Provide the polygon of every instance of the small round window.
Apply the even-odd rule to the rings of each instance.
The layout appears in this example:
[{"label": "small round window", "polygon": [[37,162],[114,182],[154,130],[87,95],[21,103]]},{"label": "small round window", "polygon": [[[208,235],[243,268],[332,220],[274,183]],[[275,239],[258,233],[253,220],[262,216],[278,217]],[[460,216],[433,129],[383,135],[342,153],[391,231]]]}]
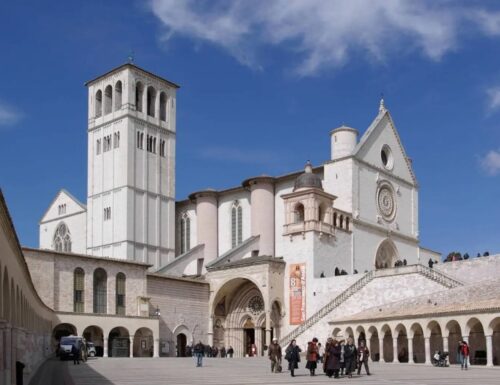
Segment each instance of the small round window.
[{"label": "small round window", "polygon": [[384,145],[381,151],[381,159],[383,164],[385,168],[390,170],[391,169],[393,168],[393,160],[392,153],[389,146],[385,145]]}]

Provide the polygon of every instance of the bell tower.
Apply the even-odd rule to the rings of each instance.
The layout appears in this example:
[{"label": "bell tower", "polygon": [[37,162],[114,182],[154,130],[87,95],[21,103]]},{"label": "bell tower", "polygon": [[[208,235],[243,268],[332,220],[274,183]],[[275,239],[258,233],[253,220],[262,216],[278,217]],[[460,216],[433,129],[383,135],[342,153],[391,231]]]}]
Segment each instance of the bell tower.
[{"label": "bell tower", "polygon": [[87,253],[91,255],[139,261],[149,263],[157,267],[166,263],[175,256],[174,220],[175,216],[175,154],[176,132],[176,92],[179,86],[128,62],[86,83],[88,90],[88,186],[87,209]]}]

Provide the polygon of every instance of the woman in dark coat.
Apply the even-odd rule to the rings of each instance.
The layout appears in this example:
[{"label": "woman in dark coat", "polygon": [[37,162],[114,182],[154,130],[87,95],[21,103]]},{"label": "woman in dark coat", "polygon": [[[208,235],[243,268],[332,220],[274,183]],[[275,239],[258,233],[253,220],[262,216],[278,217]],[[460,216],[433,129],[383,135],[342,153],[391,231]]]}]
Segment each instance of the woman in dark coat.
[{"label": "woman in dark coat", "polygon": [[326,364],[326,373],[330,378],[334,375],[334,379],[339,377],[341,349],[339,341],[333,340],[328,346],[328,351],[324,353],[327,355]]},{"label": "woman in dark coat", "polygon": [[352,378],[352,374],[355,370],[356,368],[357,354],[357,350],[353,342],[353,338],[348,338],[347,341],[346,345],[344,347],[344,358],[345,362],[346,374],[348,378]]},{"label": "woman in dark coat", "polygon": [[289,369],[291,373],[291,376],[294,377],[294,370],[299,368],[298,367],[298,362],[300,362],[300,354],[301,350],[299,346],[296,345],[296,340],[294,339],[287,348],[285,352],[286,352],[285,358],[289,363]]}]

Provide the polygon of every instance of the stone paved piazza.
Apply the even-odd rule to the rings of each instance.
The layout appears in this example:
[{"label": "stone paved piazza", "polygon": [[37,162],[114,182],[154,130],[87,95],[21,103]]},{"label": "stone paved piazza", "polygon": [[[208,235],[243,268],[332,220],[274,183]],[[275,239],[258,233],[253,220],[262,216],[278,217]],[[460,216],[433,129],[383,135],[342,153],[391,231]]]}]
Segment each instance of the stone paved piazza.
[{"label": "stone paved piazza", "polygon": [[[301,362],[296,378],[291,378],[288,372],[273,374],[269,372],[269,361],[264,358],[253,358],[225,359],[216,358],[204,359],[204,368],[196,368],[192,358],[139,359],[117,358],[113,359],[95,359],[76,367],[70,362],[49,361],[57,372],[57,381],[61,380],[60,384],[73,385],[72,381],[64,381],[63,378],[72,377],[75,385],[163,385],[198,384],[202,385],[301,384],[354,383],[396,385],[405,384],[420,385],[470,383],[485,385],[498,383],[500,376],[500,370],[496,368],[475,367],[467,371],[461,371],[459,367],[437,368],[422,365],[388,364],[371,363],[372,376],[361,375],[350,380],[346,378],[336,380],[330,379],[322,374],[312,378],[308,374],[304,367],[305,363]],[[66,366],[69,373],[68,377],[64,373],[61,366]],[[42,381],[35,384],[47,383]]]}]

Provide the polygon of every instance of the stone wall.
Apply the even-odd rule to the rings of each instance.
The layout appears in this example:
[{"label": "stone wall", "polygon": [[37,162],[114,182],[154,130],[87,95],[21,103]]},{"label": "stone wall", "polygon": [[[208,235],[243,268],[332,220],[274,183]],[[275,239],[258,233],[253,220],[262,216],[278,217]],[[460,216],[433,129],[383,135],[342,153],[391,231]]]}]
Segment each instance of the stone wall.
[{"label": "stone wall", "polygon": [[435,264],[433,268],[460,281],[468,283],[480,282],[480,281],[496,279],[500,276],[500,253],[492,256],[476,258],[466,260]]},{"label": "stone wall", "polygon": [[304,349],[306,345],[313,337],[317,337],[321,341],[325,341],[332,333],[331,327],[327,323],[336,319],[342,319],[373,307],[378,306],[405,299],[438,291],[446,290],[443,286],[417,273],[412,274],[398,275],[375,278],[329,314],[304,333],[297,338],[297,343]]},{"label": "stone wall", "polygon": [[59,253],[53,251],[24,248],[23,252],[36,288],[46,304],[58,312],[74,312],[74,272],[76,268],[81,268],[85,271],[84,313],[93,313],[93,273],[99,267],[104,269],[107,275],[107,314],[116,314],[116,275],[120,272],[126,275],[126,306],[125,315],[134,316],[138,315],[138,297],[146,297],[146,272],[149,265],[93,257],[75,254]]},{"label": "stone wall", "polygon": [[193,341],[200,341],[207,343],[208,312],[209,292],[209,287],[208,283],[202,281],[198,282],[193,280],[150,274],[147,277],[147,292],[152,307],[151,312],[154,313],[157,308],[160,312],[160,356],[176,356],[177,335],[181,333],[186,334],[187,344],[191,345]]}]

